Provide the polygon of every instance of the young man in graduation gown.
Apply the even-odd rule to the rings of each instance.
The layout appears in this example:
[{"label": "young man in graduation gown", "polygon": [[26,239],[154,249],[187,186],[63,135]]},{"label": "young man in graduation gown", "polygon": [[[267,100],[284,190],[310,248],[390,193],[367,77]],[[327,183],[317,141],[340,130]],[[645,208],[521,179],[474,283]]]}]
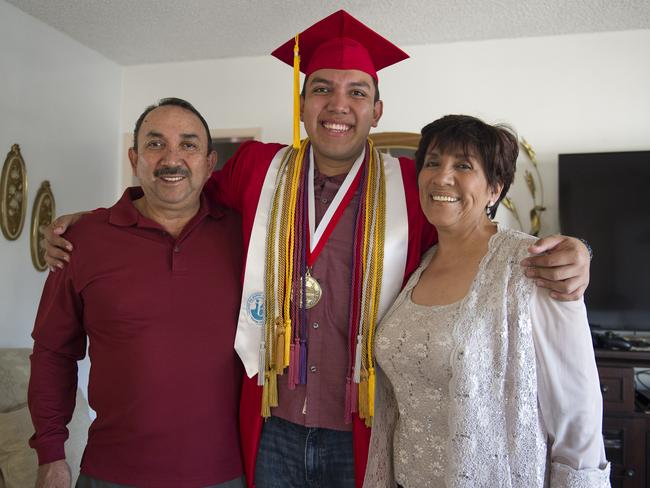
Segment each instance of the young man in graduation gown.
[{"label": "young man in graduation gown", "polygon": [[[372,349],[374,327],[398,293],[406,277],[416,268],[422,254],[437,238],[420,210],[413,160],[377,154],[368,138],[370,129],[377,126],[384,106],[379,97],[377,71],[409,57],[404,52],[345,12],[341,10],[320,21],[277,49],[272,55],[294,67],[294,87],[297,92],[300,71],[305,74],[304,92],[296,99],[293,146],[245,142],[229,162],[206,184],[206,195],[241,212],[246,262],[243,291],[235,347],[246,369],[240,408],[240,429],[247,484],[259,488],[312,486],[339,488],[361,486],[364,476],[373,406],[374,375]],[[543,256],[528,259],[529,271],[566,298],[580,297],[588,282],[588,253],[576,238],[552,237],[532,251],[537,253],[553,248],[553,260]],[[60,237],[70,219],[58,219],[45,233],[49,241],[48,264],[64,265],[59,259],[67,242]],[[299,141],[298,112],[309,138]]]},{"label": "young man in graduation gown", "polygon": [[[294,132],[294,147],[254,142],[246,143],[206,187],[208,194],[242,213],[246,266],[243,294],[235,346],[246,368],[240,411],[240,427],[248,486],[262,488],[298,486],[341,487],[361,486],[364,476],[374,397],[373,331],[377,322],[396,297],[404,281],[417,266],[422,253],[435,241],[437,235],[421,213],[413,161],[379,154],[367,138],[382,116],[383,105],[379,97],[377,71],[409,57],[404,52],[345,12],[340,11],[320,21],[272,52],[275,57],[294,67],[294,84],[297,88],[298,68],[306,76],[299,102],[300,116],[309,138],[300,142]],[[588,263],[586,248],[575,239],[567,245]]]}]

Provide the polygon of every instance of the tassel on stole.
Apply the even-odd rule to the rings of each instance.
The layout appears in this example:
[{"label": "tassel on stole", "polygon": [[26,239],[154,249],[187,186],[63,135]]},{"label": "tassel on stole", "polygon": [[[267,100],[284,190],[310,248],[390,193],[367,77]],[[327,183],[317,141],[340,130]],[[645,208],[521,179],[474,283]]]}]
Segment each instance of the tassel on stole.
[{"label": "tassel on stole", "polygon": [[284,333],[285,333],[284,356],[284,368],[288,367],[290,363],[292,354],[291,349],[292,331],[291,320],[285,320],[284,325],[285,323],[285,328]]},{"label": "tassel on stole", "polygon": [[276,319],[276,326],[275,349],[275,356],[274,371],[278,374],[282,375],[284,371],[284,367],[285,359],[284,355],[285,351],[285,327],[283,321],[280,319]]},{"label": "tassel on stole", "polygon": [[357,335],[357,340],[355,350],[355,357],[353,374],[354,382],[359,384],[361,380],[361,362],[362,346],[362,342],[363,338],[361,334]]},{"label": "tassel on stole", "polygon": [[300,340],[300,351],[299,372],[298,384],[306,384],[307,380],[307,348],[305,340]]},{"label": "tassel on stole", "polygon": [[359,384],[359,409],[358,413],[360,418],[365,419],[368,417],[368,373],[364,370],[361,375],[361,381]]},{"label": "tassel on stole", "polygon": [[296,363],[297,361],[295,349],[295,343],[291,343],[290,346],[289,358],[288,385],[289,390],[295,390],[296,385],[297,381],[296,368]]},{"label": "tassel on stole", "polygon": [[262,397],[262,403],[261,414],[263,418],[267,418],[271,415],[269,403],[269,390],[268,371],[264,376],[265,379],[263,388]]},{"label": "tassel on stole", "polygon": [[272,369],[269,373],[268,390],[268,402],[269,408],[273,408],[278,406],[278,400],[277,377],[277,373]]},{"label": "tassel on stole", "polygon": [[366,420],[366,424],[368,427],[372,423],[372,419],[374,416],[375,387],[375,372],[374,368],[369,368],[368,385],[368,416]]},{"label": "tassel on stole", "polygon": [[266,349],[265,342],[261,342],[260,345],[258,360],[258,375],[257,386],[264,386],[265,382],[266,362]]}]

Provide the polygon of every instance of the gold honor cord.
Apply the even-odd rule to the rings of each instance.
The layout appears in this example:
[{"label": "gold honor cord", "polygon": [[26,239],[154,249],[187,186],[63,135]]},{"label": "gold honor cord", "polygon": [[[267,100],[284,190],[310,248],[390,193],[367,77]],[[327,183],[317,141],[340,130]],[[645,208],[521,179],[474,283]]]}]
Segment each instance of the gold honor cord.
[{"label": "gold honor cord", "polygon": [[[266,418],[270,416],[270,408],[278,406],[277,383],[277,374],[282,374],[289,361],[289,349],[292,333],[290,315],[290,302],[292,286],[293,262],[293,254],[295,234],[295,213],[298,187],[307,141],[304,140],[299,150],[288,149],[279,168],[267,232],[267,238],[265,284],[265,304],[264,339],[266,346],[264,350],[264,360],[260,359],[260,373],[263,383],[262,404],[261,415]],[[280,216],[278,233],[278,212]]]},{"label": "gold honor cord", "polygon": [[369,161],[369,171],[365,205],[366,205],[366,218],[364,224],[364,241],[362,269],[364,272],[362,294],[362,313],[360,329],[362,335],[360,344],[356,347],[362,347],[363,351],[356,351],[361,357],[361,365],[359,389],[359,403],[358,407],[359,417],[365,420],[367,426],[371,425],[374,412],[374,397],[375,375],[372,350],[380,295],[383,269],[383,252],[385,237],[385,177],[382,157],[370,144],[371,157]]},{"label": "gold honor cord", "polygon": [[361,366],[359,379],[358,406],[358,414],[361,419],[368,419],[367,407],[368,403],[368,373],[366,347],[366,339],[368,332],[368,319],[369,312],[368,307],[369,303],[368,296],[369,286],[368,288],[369,269],[368,256],[371,244],[372,236],[371,228],[373,216],[374,203],[375,161],[374,152],[370,146],[370,156],[368,160],[368,170],[366,199],[364,203],[365,207],[363,240],[361,265],[362,275],[361,302],[360,311],[359,338],[362,339],[357,341],[357,347],[362,349],[355,352],[361,356]]},{"label": "gold honor cord", "polygon": [[374,338],[376,326],[378,309],[381,293],[383,270],[385,231],[386,197],[385,177],[383,160],[383,156],[379,154],[380,180],[377,215],[376,244],[373,248],[373,285],[371,295],[372,300],[370,324],[367,341],[368,367],[368,418],[366,420],[367,427],[371,425],[374,414],[375,384],[374,351]]},{"label": "gold honor cord", "polygon": [[274,367],[273,360],[273,340],[275,335],[274,330],[278,310],[275,294],[277,273],[275,260],[277,241],[276,237],[277,225],[277,216],[279,204],[281,197],[282,181],[286,176],[287,167],[291,159],[295,155],[295,151],[287,150],[284,156],[277,174],[269,224],[267,230],[265,270],[265,304],[264,337],[263,343],[260,348],[260,362],[258,374],[258,383],[263,385],[262,415],[266,412],[270,413],[270,406],[277,406],[277,389],[274,397],[270,387],[274,379],[271,373]]},{"label": "gold honor cord", "polygon": [[[291,302],[293,287],[294,249],[296,238],[296,205],[303,205],[297,199],[307,146],[309,141],[305,139],[298,150],[289,148],[283,158],[278,173],[267,232],[265,286],[265,314],[263,342],[260,346],[260,367],[258,383],[263,383],[262,406],[261,415],[266,418],[270,416],[270,409],[278,405],[277,378],[289,364],[292,339]],[[369,140],[368,173],[364,200],[363,243],[361,261],[361,279],[360,296],[353,298],[361,301],[360,312],[359,335],[355,352],[355,381],[359,383],[358,408],[360,417],[370,427],[374,413],[374,400],[375,380],[374,357],[372,352],[382,280],[385,232],[386,190],[383,158]]]}]

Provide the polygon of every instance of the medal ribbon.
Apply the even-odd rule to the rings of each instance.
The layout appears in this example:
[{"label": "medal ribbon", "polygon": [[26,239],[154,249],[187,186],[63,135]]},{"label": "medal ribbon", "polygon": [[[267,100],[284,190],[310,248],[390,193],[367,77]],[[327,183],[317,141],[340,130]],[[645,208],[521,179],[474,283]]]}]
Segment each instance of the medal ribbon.
[{"label": "medal ribbon", "polygon": [[343,182],[331,204],[323,216],[317,227],[315,227],[314,165],[313,155],[313,151],[310,152],[309,167],[308,190],[308,216],[309,232],[307,236],[307,266],[311,268],[319,255],[355,193],[361,180],[363,163],[367,158],[368,152],[367,148],[362,155],[357,159]]}]

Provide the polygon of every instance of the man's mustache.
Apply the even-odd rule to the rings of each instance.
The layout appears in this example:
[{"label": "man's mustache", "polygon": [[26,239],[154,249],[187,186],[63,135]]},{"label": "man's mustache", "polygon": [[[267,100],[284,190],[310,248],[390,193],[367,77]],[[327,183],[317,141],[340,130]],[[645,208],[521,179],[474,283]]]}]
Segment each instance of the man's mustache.
[{"label": "man's mustache", "polygon": [[154,177],[169,176],[180,176],[189,177],[190,173],[188,169],[184,167],[180,166],[166,166],[158,168],[154,171]]}]

